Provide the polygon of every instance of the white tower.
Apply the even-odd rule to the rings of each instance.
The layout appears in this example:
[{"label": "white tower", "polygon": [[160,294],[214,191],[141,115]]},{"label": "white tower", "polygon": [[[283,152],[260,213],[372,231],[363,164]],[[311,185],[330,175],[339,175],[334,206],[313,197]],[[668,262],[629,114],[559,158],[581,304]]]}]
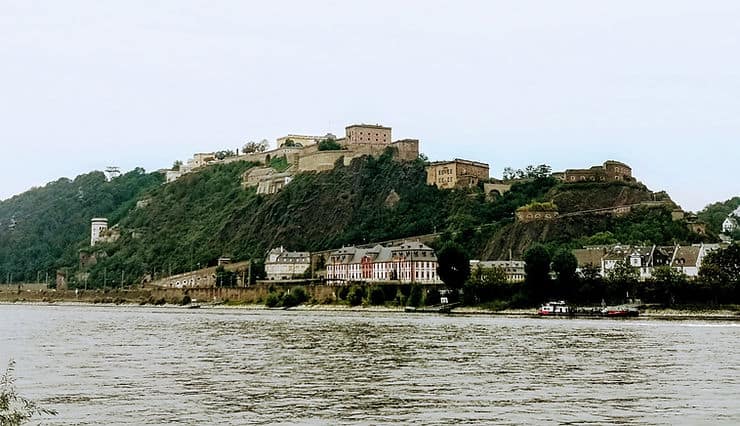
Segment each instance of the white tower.
[{"label": "white tower", "polygon": [[91,240],[90,245],[93,246],[101,239],[101,233],[106,230],[107,230],[108,226],[108,218],[92,218],[91,221]]}]

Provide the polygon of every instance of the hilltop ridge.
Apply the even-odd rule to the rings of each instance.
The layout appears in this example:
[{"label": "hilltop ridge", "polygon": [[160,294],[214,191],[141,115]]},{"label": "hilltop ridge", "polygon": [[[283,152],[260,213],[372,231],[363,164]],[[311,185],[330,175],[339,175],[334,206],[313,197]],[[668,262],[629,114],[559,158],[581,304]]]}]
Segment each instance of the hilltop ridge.
[{"label": "hilltop ridge", "polygon": [[[98,171],[70,181],[64,179],[0,203],[0,246],[0,278],[31,281],[62,268],[72,276],[98,284],[104,280],[114,285],[139,283],[145,277],[151,278],[212,265],[223,255],[239,260],[262,260],[269,249],[283,245],[291,250],[316,251],[435,233],[439,234],[439,242],[456,241],[468,250],[472,257],[482,259],[518,258],[532,242],[576,246],[605,231],[616,241],[664,244],[676,241],[694,242],[703,238],[666,193],[654,193],[633,178],[629,166],[612,160],[587,169],[572,169],[552,174],[546,164],[514,172],[505,180],[489,179],[487,164],[464,160],[428,163],[424,157],[401,153],[390,144],[379,144],[370,151],[332,150],[333,165],[325,169],[282,173],[297,165],[285,157],[265,157],[255,162],[233,157],[192,168],[164,185],[162,173],[147,174],[140,169],[109,181]],[[113,227],[94,247],[89,247],[90,218],[107,217]],[[280,185],[262,186],[265,168],[275,170],[270,176],[285,179]],[[319,152],[317,144],[309,149],[309,157]],[[256,176],[256,185],[248,181]]]}]

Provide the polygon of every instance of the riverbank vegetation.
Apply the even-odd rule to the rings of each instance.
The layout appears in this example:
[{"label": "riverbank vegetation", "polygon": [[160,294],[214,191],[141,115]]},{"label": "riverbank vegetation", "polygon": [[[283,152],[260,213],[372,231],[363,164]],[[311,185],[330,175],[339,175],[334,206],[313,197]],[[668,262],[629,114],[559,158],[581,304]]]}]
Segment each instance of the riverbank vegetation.
[{"label": "riverbank vegetation", "polygon": [[668,308],[680,306],[709,307],[740,304],[740,245],[736,244],[712,252],[707,255],[696,279],[690,279],[678,270],[669,266],[656,267],[652,277],[641,282],[636,269],[625,263],[619,263],[603,278],[596,267],[585,267],[580,273],[576,273],[577,262],[569,250],[559,250],[552,257],[551,252],[545,245],[536,244],[525,253],[527,279],[520,283],[511,283],[507,281],[505,273],[501,268],[474,268],[464,287],[464,299],[467,304],[475,305],[495,303],[502,307],[517,307],[534,306],[547,300],[565,300],[580,305],[606,303],[615,304],[638,300],[644,304],[652,304]]},{"label": "riverbank vegetation", "polygon": [[25,423],[36,416],[52,416],[57,414],[56,410],[47,409],[42,407],[35,402],[19,395],[16,389],[14,372],[15,362],[11,359],[8,364],[7,370],[0,377],[0,425],[5,426],[18,426]]}]

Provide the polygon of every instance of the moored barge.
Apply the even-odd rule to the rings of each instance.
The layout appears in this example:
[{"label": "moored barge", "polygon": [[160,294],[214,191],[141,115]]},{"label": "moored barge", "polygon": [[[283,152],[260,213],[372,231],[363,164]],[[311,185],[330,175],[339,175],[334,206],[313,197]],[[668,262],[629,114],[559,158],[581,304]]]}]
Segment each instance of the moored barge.
[{"label": "moored barge", "polygon": [[639,311],[635,306],[624,305],[601,307],[584,307],[572,306],[563,301],[552,301],[542,305],[537,312],[539,316],[556,316],[579,317],[585,316],[592,317],[635,317],[639,315]]}]

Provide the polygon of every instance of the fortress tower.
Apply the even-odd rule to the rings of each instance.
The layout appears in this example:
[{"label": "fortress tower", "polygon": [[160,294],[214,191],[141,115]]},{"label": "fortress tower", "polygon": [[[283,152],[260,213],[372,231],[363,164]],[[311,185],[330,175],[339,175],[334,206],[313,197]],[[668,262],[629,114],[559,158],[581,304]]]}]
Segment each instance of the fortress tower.
[{"label": "fortress tower", "polygon": [[346,127],[346,141],[350,144],[362,143],[369,144],[387,145],[391,143],[391,128],[379,125],[355,124]]},{"label": "fortress tower", "polygon": [[91,238],[90,245],[93,246],[101,239],[101,233],[108,229],[108,218],[92,218],[91,221]]}]

